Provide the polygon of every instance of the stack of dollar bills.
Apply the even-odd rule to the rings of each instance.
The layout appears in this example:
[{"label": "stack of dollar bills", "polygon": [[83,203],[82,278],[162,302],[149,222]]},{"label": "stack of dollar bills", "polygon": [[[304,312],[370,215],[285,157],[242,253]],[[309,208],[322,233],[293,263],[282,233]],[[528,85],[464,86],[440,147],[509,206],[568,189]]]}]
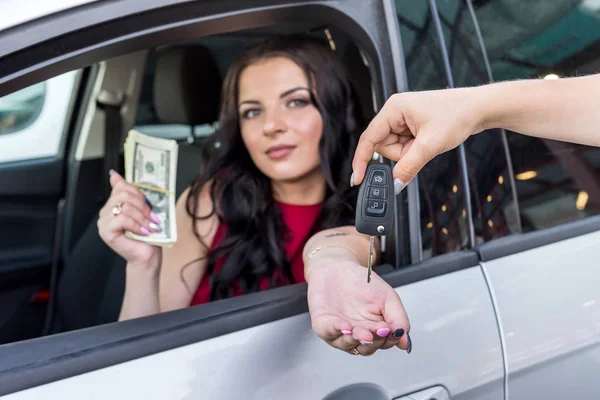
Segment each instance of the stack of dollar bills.
[{"label": "stack of dollar bills", "polygon": [[124,145],[125,177],[127,182],[139,188],[152,205],[152,209],[160,221],[161,232],[153,232],[148,236],[140,235],[127,231],[126,235],[130,238],[163,247],[170,247],[177,241],[177,234],[175,208],[176,202],[175,194],[177,169],[178,145],[175,140],[157,138],[145,135],[133,129],[129,131]]}]

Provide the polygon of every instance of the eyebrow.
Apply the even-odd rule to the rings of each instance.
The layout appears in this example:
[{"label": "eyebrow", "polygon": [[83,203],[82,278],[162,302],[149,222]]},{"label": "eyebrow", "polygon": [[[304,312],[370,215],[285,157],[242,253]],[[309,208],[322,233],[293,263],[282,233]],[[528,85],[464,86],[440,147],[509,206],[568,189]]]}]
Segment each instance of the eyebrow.
[{"label": "eyebrow", "polygon": [[[297,91],[303,90],[309,92],[310,94],[310,90],[306,87],[295,87],[284,92],[278,97],[283,98]],[[249,99],[250,100],[245,100],[239,103],[238,107],[240,107],[244,104],[260,104],[259,100],[255,100]]]}]

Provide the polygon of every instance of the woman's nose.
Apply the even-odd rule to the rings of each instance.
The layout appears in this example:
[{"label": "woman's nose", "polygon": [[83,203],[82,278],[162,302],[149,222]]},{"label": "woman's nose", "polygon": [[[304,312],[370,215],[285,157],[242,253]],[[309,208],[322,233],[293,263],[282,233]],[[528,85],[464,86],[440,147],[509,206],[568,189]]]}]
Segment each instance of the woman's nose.
[{"label": "woman's nose", "polygon": [[265,119],[263,129],[263,133],[268,136],[283,132],[285,131],[285,124],[281,115],[276,111],[273,111],[265,113]]}]

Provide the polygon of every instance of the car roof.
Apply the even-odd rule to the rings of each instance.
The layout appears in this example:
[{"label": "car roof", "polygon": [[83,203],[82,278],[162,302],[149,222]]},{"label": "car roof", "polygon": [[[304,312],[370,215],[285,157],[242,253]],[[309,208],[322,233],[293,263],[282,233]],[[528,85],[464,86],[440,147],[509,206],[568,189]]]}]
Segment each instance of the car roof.
[{"label": "car roof", "polygon": [[3,18],[0,18],[0,31],[37,19],[62,11],[79,6],[84,4],[93,2],[99,0],[55,0],[51,1],[43,0],[28,0],[25,8],[19,5],[23,0],[5,0],[0,3],[0,14]]},{"label": "car roof", "polygon": [[0,31],[37,19],[62,11],[92,2],[99,0],[54,0],[50,1],[46,0],[28,0],[26,6],[22,6],[22,0],[4,0],[0,2]]}]

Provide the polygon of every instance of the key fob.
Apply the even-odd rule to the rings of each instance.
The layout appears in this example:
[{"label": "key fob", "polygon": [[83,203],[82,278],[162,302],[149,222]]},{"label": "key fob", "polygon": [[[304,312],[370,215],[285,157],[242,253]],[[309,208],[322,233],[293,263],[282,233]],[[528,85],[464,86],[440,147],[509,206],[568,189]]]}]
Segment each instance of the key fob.
[{"label": "key fob", "polygon": [[393,208],[394,202],[393,198],[394,194],[392,170],[390,166],[386,164],[372,162],[368,164],[365,176],[360,186],[357,201],[356,208],[355,225],[358,232],[373,236],[381,236],[390,234],[392,232],[394,212]]}]

